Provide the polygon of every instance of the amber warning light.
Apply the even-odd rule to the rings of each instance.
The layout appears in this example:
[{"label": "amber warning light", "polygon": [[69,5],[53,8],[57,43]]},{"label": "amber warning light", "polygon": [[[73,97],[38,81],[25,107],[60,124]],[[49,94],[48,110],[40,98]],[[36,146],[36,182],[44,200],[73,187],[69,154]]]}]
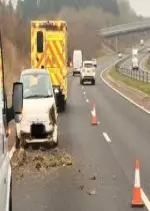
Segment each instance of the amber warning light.
[{"label": "amber warning light", "polygon": [[66,24],[64,23],[58,22],[54,22],[46,21],[48,22],[38,23],[34,23],[33,22],[32,27],[37,28],[35,27],[40,28],[45,28],[51,30],[62,30],[66,29],[67,30]]}]

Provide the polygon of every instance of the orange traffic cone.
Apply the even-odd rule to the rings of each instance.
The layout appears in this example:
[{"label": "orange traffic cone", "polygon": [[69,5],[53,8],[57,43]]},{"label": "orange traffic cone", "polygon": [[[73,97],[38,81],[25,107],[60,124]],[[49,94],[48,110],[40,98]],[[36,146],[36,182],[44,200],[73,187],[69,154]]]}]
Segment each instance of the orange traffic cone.
[{"label": "orange traffic cone", "polygon": [[144,204],[141,197],[141,192],[140,177],[139,162],[140,161],[136,160],[135,165],[135,179],[133,193],[132,203],[132,207],[143,207],[144,205]]},{"label": "orange traffic cone", "polygon": [[93,110],[91,111],[92,117],[92,125],[97,125],[96,111],[95,104],[93,104]]}]

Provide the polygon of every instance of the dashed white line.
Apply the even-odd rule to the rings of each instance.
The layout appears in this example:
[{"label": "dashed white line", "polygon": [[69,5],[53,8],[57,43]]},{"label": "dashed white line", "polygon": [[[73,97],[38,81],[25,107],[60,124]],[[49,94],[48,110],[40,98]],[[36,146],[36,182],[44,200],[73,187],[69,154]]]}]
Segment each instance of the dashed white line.
[{"label": "dashed white line", "polygon": [[107,134],[108,133],[103,132],[103,135],[106,141],[109,143],[111,142],[111,140]]},{"label": "dashed white line", "polygon": [[89,103],[89,100],[87,99],[86,98],[86,102]]},{"label": "dashed white line", "polygon": [[86,92],[83,92],[84,95],[86,95]]},{"label": "dashed white line", "polygon": [[82,87],[82,91],[84,89],[83,85]]}]

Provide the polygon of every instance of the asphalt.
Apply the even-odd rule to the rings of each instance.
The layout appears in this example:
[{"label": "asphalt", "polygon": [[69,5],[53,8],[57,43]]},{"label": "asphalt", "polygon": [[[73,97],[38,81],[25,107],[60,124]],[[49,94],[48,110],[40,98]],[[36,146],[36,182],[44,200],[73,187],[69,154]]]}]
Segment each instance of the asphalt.
[{"label": "asphalt", "polygon": [[[86,85],[82,87],[79,83],[79,77],[70,76],[68,79],[69,89],[69,93],[67,109],[65,113],[60,115],[59,136],[60,145],[59,149],[66,149],[72,155],[74,162],[73,167],[66,167],[56,168],[41,177],[36,175],[37,173],[30,171],[26,175],[22,180],[13,182],[13,211],[45,211],[49,210],[54,211],[86,211],[97,211],[101,210],[124,211],[136,210],[136,208],[131,208],[132,194],[134,179],[134,173],[135,159],[139,159],[140,163],[141,181],[142,187],[147,196],[150,197],[150,172],[149,165],[150,155],[149,151],[150,147],[150,140],[149,142],[150,130],[149,128],[150,122],[149,116],[121,97],[107,86],[100,78],[100,72],[118,59],[114,56],[101,60],[98,66],[95,86],[90,85]],[[96,126],[91,126],[91,110],[93,103],[96,105],[97,118],[100,123]],[[106,133],[110,139],[110,143],[104,138],[103,133]],[[96,174],[96,181],[90,179]],[[141,210],[147,210],[145,208]]]}]

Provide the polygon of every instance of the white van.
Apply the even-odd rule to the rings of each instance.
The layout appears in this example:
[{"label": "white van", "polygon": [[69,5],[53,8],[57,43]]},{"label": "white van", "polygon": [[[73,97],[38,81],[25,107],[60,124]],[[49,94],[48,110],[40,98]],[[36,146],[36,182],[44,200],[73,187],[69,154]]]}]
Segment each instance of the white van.
[{"label": "white van", "polygon": [[79,74],[80,74],[81,69],[82,65],[82,51],[80,50],[74,50],[73,55],[73,77],[76,73]]},{"label": "white van", "polygon": [[16,123],[17,135],[18,140],[19,144],[24,146],[27,143],[32,143],[43,142],[52,143],[56,146],[58,144],[57,121],[57,115],[58,117],[57,111],[55,97],[53,90],[51,81],[47,71],[44,69],[29,69],[22,71],[20,81],[23,85],[23,109],[21,114],[15,113],[15,119],[20,118],[20,122]]},{"label": "white van", "polygon": [[83,65],[81,69],[80,79],[80,83],[82,86],[84,82],[89,81],[94,85],[95,85],[95,77],[96,73],[95,68],[93,64],[93,61],[85,61],[84,60]]}]

